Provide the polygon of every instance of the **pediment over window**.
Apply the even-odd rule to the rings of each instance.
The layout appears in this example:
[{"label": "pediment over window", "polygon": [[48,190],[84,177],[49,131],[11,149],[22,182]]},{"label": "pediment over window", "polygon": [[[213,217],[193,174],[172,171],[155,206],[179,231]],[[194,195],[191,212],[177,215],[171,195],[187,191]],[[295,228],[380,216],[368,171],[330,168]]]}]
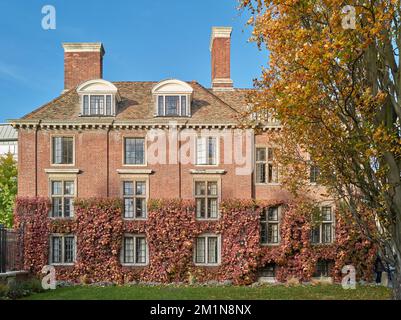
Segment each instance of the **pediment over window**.
[{"label": "pediment over window", "polygon": [[187,117],[191,115],[191,100],[193,89],[188,83],[175,79],[168,79],[160,82],[153,87],[152,92],[153,97],[154,95],[155,107],[155,115],[158,116],[183,117]]},{"label": "pediment over window", "polygon": [[115,116],[117,109],[117,103],[120,99],[117,87],[110,82],[102,79],[93,79],[85,82],[78,86],[77,91],[79,95],[80,99],[81,110],[80,115],[83,116]]}]

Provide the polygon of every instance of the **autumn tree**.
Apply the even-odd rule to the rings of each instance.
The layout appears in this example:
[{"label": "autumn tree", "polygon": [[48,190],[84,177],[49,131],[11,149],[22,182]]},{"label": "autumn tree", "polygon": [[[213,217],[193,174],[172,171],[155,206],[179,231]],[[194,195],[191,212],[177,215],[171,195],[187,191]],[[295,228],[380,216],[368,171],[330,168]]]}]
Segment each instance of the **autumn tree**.
[{"label": "autumn tree", "polygon": [[16,162],[11,153],[0,157],[0,223],[8,227],[12,227],[13,221],[13,213],[14,203],[17,192],[17,167]]},{"label": "autumn tree", "polygon": [[[269,51],[269,65],[256,83],[257,89],[250,97],[251,111],[275,116],[283,125],[277,144],[281,146],[280,158],[286,171],[285,178],[288,186],[295,192],[307,187],[307,177],[311,163],[320,169],[320,182],[340,201],[345,203],[364,232],[378,245],[381,256],[396,268],[394,280],[394,296],[401,300],[401,83],[400,59],[401,36],[400,0],[351,0],[346,2],[337,0],[241,0],[241,7],[249,10],[251,18],[249,22],[253,29],[253,40]],[[377,228],[373,231],[366,228],[369,219],[362,208],[373,210]]]}]

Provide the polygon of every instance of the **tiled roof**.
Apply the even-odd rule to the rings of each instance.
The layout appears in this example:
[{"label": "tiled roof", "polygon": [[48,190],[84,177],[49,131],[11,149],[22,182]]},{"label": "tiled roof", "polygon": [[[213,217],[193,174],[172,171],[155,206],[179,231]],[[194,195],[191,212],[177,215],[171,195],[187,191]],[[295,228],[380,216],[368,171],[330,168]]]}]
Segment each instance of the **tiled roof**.
[{"label": "tiled roof", "polygon": [[[220,92],[214,92],[193,81],[187,83],[194,89],[192,99],[192,117],[184,119],[189,123],[231,123],[236,122],[236,117],[246,104],[246,90],[236,89],[234,91]],[[151,91],[153,86],[159,82],[112,82],[118,89],[121,100],[118,105],[118,110],[115,119],[148,123],[164,123],[176,119],[181,122],[182,118],[160,117],[154,117],[155,106]],[[52,101],[24,116],[21,120],[78,121],[76,122],[84,121],[84,117],[79,116],[80,110],[79,97],[75,89],[71,89]]]},{"label": "tiled roof", "polygon": [[18,135],[17,130],[14,129],[11,125],[7,124],[0,124],[0,141],[5,141],[16,140],[18,139]]}]

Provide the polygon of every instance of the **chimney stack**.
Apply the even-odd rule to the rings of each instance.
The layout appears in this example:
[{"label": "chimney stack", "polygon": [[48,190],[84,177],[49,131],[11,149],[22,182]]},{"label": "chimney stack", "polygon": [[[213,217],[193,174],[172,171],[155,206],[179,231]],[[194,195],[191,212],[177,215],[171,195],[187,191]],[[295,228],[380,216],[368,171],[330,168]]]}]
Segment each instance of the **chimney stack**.
[{"label": "chimney stack", "polygon": [[64,53],[64,90],[68,90],[75,87],[84,81],[103,78],[103,56],[105,52],[102,43],[63,43]]},{"label": "chimney stack", "polygon": [[233,82],[230,75],[230,44],[232,28],[230,27],[212,27],[212,31],[210,43],[211,59],[211,67],[212,89],[216,91],[226,91],[233,90]]}]

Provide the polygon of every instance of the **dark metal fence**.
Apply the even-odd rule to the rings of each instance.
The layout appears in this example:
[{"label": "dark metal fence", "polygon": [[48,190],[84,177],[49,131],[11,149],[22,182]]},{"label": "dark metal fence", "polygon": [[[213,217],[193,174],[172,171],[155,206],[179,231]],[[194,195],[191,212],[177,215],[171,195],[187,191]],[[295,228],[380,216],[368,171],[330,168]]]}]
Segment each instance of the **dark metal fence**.
[{"label": "dark metal fence", "polygon": [[22,258],[22,251],[23,253],[22,243],[20,243],[20,231],[9,229],[7,229],[0,224],[0,273],[11,271],[15,271],[20,270],[21,266]]}]

